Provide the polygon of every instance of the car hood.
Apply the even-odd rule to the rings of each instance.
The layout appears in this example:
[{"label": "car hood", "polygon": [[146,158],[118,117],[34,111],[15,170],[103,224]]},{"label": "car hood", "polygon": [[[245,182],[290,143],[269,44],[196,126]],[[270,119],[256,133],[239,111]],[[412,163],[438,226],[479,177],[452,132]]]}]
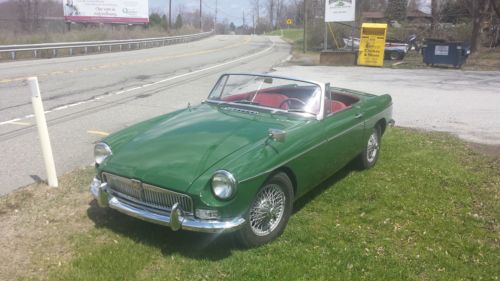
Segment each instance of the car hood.
[{"label": "car hood", "polygon": [[[285,129],[305,121],[301,120],[278,119],[267,113],[253,114],[205,104],[198,107],[186,110],[168,119],[160,119],[126,143],[104,163],[103,170],[123,176],[138,179],[144,182],[178,191],[186,191],[193,182],[205,171],[219,161],[246,146],[267,137],[267,131],[270,128]],[[114,144],[110,143],[112,149]]]}]

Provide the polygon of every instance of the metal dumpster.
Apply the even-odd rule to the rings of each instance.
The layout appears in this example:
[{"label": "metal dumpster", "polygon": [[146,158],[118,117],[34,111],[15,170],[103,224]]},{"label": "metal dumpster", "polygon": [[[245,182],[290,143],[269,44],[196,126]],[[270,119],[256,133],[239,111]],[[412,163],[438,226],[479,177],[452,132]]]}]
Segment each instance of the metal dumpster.
[{"label": "metal dumpster", "polygon": [[459,68],[465,63],[467,58],[470,53],[470,49],[467,43],[461,42],[448,42],[441,40],[427,39],[424,43],[422,48],[423,62],[427,65],[451,65],[455,67],[455,68]]}]

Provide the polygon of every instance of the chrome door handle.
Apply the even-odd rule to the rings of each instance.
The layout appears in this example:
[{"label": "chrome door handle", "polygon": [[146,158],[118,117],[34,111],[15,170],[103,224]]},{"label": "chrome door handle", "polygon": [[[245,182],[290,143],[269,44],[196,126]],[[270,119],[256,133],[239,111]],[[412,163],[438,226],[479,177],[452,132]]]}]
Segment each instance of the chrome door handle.
[{"label": "chrome door handle", "polygon": [[354,118],[357,119],[361,118],[363,115],[363,113],[359,113],[355,115]]}]

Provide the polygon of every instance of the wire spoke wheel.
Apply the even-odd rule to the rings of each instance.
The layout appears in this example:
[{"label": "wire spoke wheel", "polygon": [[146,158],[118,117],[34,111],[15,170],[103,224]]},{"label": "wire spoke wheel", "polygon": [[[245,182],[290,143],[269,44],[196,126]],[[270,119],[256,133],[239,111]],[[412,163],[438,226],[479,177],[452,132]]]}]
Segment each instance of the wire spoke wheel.
[{"label": "wire spoke wheel", "polygon": [[379,147],[378,138],[378,137],[375,131],[374,133],[372,133],[368,141],[367,150],[367,159],[369,162],[373,162],[375,159],[377,155]]},{"label": "wire spoke wheel", "polygon": [[285,210],[286,198],[285,194],[278,184],[270,184],[265,187],[259,192],[255,201],[250,210],[249,221],[250,219],[250,226],[253,233],[258,236],[266,236],[273,232],[279,224],[283,217]]}]

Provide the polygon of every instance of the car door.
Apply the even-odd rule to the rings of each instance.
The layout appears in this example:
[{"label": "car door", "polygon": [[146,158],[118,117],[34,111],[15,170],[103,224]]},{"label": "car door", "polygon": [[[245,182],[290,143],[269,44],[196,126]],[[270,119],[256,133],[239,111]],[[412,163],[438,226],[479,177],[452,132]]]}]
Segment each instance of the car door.
[{"label": "car door", "polygon": [[[328,105],[325,106],[325,117],[322,121],[326,145],[325,155],[327,159],[325,165],[325,173],[330,175],[342,168],[357,155],[361,151],[364,128],[364,116],[360,104],[356,104],[336,112],[331,112],[331,107]],[[325,103],[332,99],[329,97],[331,94],[329,89],[327,89]]]}]

